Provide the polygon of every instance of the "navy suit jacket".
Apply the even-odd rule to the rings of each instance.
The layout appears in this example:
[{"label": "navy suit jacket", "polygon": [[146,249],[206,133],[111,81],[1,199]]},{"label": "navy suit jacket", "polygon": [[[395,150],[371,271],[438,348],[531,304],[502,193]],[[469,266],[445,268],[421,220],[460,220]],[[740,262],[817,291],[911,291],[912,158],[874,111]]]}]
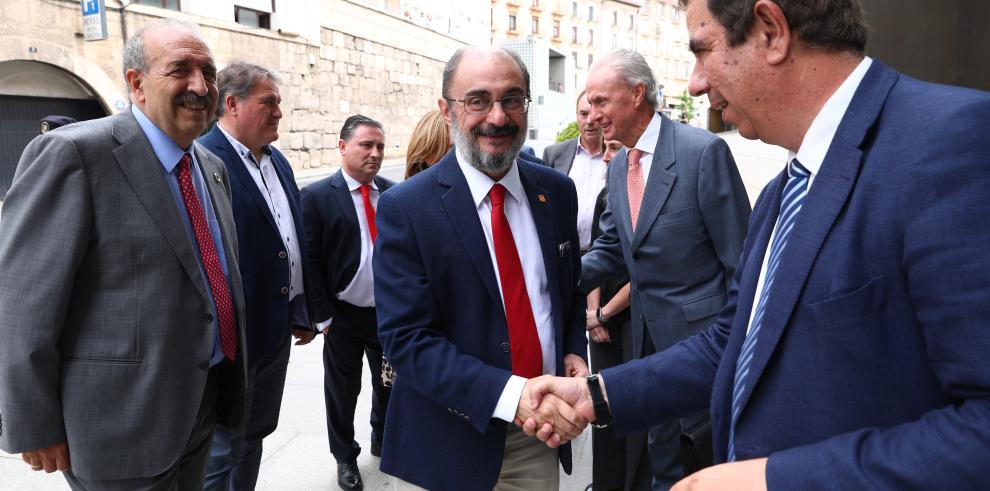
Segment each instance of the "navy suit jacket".
[{"label": "navy suit jacket", "polygon": [[[270,355],[285,342],[291,333],[292,319],[288,289],[290,281],[290,265],[285,245],[265,198],[246,168],[241,157],[216,125],[211,131],[198,139],[199,143],[218,156],[224,163],[230,176],[233,211],[240,251],[239,261],[243,282],[247,313],[247,337],[249,361],[253,363]],[[305,238],[300,211],[300,196],[291,167],[282,153],[270,146],[274,169],[289,202],[301,257],[306,258]],[[311,290],[305,260],[303,266],[303,286],[307,295]],[[310,329],[306,323],[297,327]]]},{"label": "navy suit jacket", "polygon": [[[874,61],[846,112],[784,249],[747,380],[756,385],[745,395],[734,437],[739,460],[769,456],[766,474],[769,489],[918,489],[986,489],[990,476],[990,258],[985,251],[990,239],[990,136],[990,93],[918,82]],[[769,237],[777,218],[784,174],[769,183],[757,203],[727,305],[713,326],[666,351],[603,373],[618,430],[628,431],[649,426],[650,422],[704,407],[710,400],[717,461],[726,459],[733,379]]]},{"label": "navy suit jacket", "polygon": [[[381,196],[377,218],[379,234],[374,259],[375,281],[379,333],[386,355],[398,374],[389,403],[381,467],[384,472],[430,490],[490,490],[495,485],[502,465],[507,423],[491,417],[511,371],[510,344],[505,314],[485,235],[467,183],[452,149],[440,162]],[[546,271],[556,348],[556,373],[563,374],[563,355],[574,353],[586,359],[585,310],[584,295],[578,287],[580,264],[576,225],[577,199],[573,182],[553,169],[519,159],[515,160],[539,236]],[[566,471],[570,471],[570,448],[559,452]]]},{"label": "navy suit jacket", "polygon": [[[341,302],[335,296],[350,284],[359,266],[361,255],[361,231],[353,199],[341,169],[332,175],[306,186],[302,191],[303,215],[308,244],[308,262],[313,278],[312,298],[314,315],[313,322],[322,322],[332,318],[342,321],[337,315],[336,302]],[[376,176],[374,181],[381,194],[395,183],[381,176]]]}]

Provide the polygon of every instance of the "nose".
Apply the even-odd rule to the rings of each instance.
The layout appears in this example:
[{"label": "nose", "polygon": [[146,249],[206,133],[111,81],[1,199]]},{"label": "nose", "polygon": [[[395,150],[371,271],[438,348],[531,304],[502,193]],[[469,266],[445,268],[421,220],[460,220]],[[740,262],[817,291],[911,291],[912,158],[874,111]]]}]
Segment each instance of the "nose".
[{"label": "nose", "polygon": [[275,103],[274,106],[272,113],[272,117],[276,119],[280,119],[282,118],[282,114],[279,103]]},{"label": "nose", "polygon": [[206,78],[201,70],[192,70],[188,80],[188,90],[200,96],[205,96],[208,92],[208,86]]},{"label": "nose", "polygon": [[691,96],[699,97],[707,93],[710,88],[706,77],[700,64],[696,61],[689,81],[688,90]]},{"label": "nose", "polygon": [[588,122],[596,124],[594,125],[600,126],[602,121],[601,121],[603,116],[599,109],[597,105],[592,105],[589,111],[588,118]]},{"label": "nose", "polygon": [[486,116],[486,122],[495,126],[503,126],[508,120],[508,116],[503,109],[500,101],[494,101],[491,109]]}]

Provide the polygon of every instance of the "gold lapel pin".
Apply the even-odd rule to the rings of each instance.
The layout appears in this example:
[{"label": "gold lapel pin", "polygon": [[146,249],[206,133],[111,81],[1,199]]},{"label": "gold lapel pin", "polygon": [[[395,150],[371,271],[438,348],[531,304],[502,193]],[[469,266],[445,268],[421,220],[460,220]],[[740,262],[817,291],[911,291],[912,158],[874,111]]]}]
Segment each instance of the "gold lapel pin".
[{"label": "gold lapel pin", "polygon": [[215,172],[214,175],[215,180],[219,183],[222,183],[222,178],[219,172]]},{"label": "gold lapel pin", "polygon": [[538,197],[539,201],[543,203],[544,203],[547,201],[545,196],[543,194],[539,194]]}]

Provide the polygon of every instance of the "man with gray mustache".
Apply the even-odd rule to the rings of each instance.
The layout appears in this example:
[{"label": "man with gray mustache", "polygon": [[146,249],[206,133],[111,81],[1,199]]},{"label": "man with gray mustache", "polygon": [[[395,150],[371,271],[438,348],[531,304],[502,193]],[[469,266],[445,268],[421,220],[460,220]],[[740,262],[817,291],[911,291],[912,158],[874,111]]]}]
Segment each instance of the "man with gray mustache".
[{"label": "man with gray mustache", "polygon": [[134,106],[119,114],[50,131],[33,140],[23,153],[3,211],[0,239],[0,422],[0,448],[18,454],[36,471],[63,471],[71,489],[130,490],[202,489],[206,462],[216,422],[238,429],[243,421],[245,382],[244,304],[227,174],[222,161],[193,141],[207,126],[217,102],[216,66],[209,48],[194,25],[171,20],[150,23],[126,42],[122,67]]}]

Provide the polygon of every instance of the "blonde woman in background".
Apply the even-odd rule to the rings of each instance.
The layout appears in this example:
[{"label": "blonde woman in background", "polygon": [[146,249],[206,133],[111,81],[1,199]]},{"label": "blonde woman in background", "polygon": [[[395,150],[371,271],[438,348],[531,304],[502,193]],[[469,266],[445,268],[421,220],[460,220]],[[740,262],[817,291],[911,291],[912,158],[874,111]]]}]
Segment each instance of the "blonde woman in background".
[{"label": "blonde woman in background", "polygon": [[448,152],[452,145],[449,135],[449,129],[439,110],[432,110],[424,115],[415,127],[407,150],[405,180],[437,162]]}]

